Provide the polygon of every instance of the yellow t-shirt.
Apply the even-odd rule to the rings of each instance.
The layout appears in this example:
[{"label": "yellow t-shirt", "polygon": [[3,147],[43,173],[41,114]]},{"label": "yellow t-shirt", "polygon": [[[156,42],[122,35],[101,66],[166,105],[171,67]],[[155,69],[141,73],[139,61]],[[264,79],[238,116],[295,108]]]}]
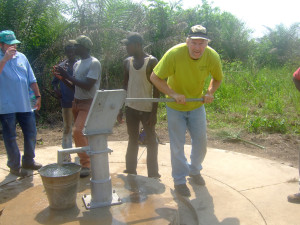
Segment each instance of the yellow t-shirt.
[{"label": "yellow t-shirt", "polygon": [[[201,58],[197,60],[193,60],[189,55],[187,44],[183,43],[178,45],[177,45],[168,50],[156,66],[153,71],[159,78],[163,79],[167,78],[167,82],[170,87],[177,93],[182,94],[187,98],[201,98],[203,94],[203,91],[205,80],[210,74],[216,80],[222,80],[223,75],[220,58],[218,54],[215,50],[208,46],[205,50]],[[190,111],[195,109],[199,107],[204,103],[200,102],[188,102],[184,105],[173,102],[166,104],[171,108],[180,111]]]}]

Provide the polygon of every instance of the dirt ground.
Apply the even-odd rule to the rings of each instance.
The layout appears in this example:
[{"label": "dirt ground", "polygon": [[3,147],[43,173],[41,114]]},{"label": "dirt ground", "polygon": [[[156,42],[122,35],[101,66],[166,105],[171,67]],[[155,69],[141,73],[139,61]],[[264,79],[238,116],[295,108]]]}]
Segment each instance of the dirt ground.
[{"label": "dirt ground", "polygon": [[[208,128],[208,147],[227,150],[261,157],[277,161],[292,167],[298,167],[298,161],[300,146],[300,135],[265,134],[257,134],[241,133],[237,136],[234,132],[226,130],[212,130]],[[61,145],[62,135],[62,122],[55,125],[43,126],[38,126],[37,145],[37,149],[48,146]],[[120,124],[116,124],[113,130],[113,134],[108,137],[108,141],[124,141],[128,140],[128,137],[125,123]],[[156,131],[161,144],[168,143],[169,141],[167,127],[166,123],[157,124]],[[18,127],[18,136],[17,140],[21,149],[23,145],[23,139],[21,130]],[[0,139],[0,154],[5,154],[5,150],[2,138]],[[186,143],[190,145],[190,139],[187,133],[186,139]]]}]

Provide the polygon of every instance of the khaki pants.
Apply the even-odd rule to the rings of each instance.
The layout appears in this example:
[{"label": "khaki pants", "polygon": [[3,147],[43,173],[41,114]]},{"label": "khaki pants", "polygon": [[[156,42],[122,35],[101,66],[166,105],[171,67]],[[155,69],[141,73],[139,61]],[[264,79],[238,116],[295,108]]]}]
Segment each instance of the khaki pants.
[{"label": "khaki pants", "polygon": [[72,148],[72,129],[73,119],[72,108],[62,108],[63,126],[63,130],[62,147],[63,149],[68,148]]},{"label": "khaki pants", "polygon": [[[88,140],[82,133],[87,116],[92,102],[92,99],[81,100],[75,99],[74,99],[72,107],[73,117],[74,117],[73,136],[76,148],[77,147],[81,147],[88,146]],[[78,153],[78,155],[80,159],[80,163],[82,167],[85,167],[90,168],[90,157],[85,152],[83,153]]]}]

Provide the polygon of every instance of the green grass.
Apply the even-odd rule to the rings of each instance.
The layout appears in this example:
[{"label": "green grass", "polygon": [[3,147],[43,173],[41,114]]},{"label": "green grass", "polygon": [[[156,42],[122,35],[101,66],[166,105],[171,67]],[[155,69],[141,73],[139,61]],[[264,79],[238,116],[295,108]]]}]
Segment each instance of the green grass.
[{"label": "green grass", "polygon": [[[292,78],[293,70],[287,67],[283,67],[279,69],[264,68],[255,73],[251,73],[248,69],[244,68],[240,63],[224,64],[224,73],[225,77],[221,86],[215,94],[215,101],[211,104],[206,104],[207,118],[209,127],[213,129],[228,128],[233,128],[242,129],[254,133],[259,133],[268,132],[266,133],[300,134],[300,94],[295,87]],[[166,120],[166,112],[163,102],[159,107],[158,121]],[[208,87],[209,78],[206,85]]]}]

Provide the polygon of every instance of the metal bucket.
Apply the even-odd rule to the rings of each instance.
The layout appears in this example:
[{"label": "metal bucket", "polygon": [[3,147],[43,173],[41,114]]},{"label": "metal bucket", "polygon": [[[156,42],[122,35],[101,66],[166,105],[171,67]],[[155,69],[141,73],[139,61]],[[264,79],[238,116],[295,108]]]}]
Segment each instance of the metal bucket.
[{"label": "metal bucket", "polygon": [[73,207],[76,205],[76,199],[78,183],[81,166],[77,164],[73,163],[67,163],[61,165],[54,163],[55,164],[50,164],[43,167],[39,169],[39,170],[47,196],[49,203],[49,207],[53,209],[65,209]]}]

